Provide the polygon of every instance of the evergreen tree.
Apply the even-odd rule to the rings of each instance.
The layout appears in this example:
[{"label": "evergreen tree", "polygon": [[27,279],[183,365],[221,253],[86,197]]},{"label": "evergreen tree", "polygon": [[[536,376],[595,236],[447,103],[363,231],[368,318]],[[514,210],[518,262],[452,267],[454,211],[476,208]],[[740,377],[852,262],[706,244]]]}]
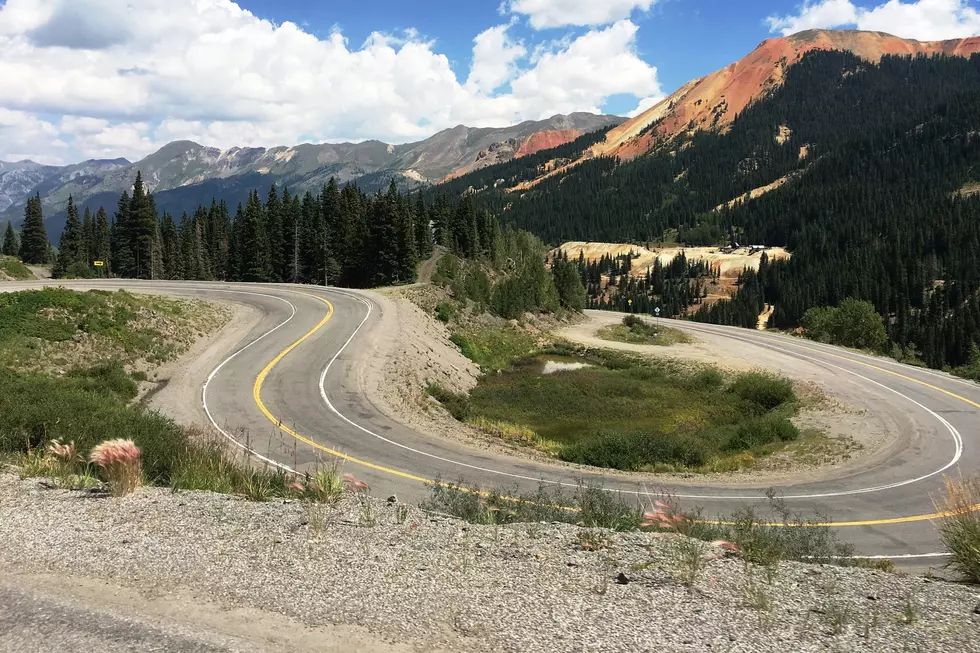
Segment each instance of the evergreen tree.
[{"label": "evergreen tree", "polygon": [[161,236],[161,244],[163,263],[163,277],[167,279],[185,279],[184,272],[182,241],[177,226],[169,212],[164,214],[160,228]]},{"label": "evergreen tree", "polygon": [[100,260],[105,264],[95,270],[100,276],[104,276],[108,275],[111,269],[111,231],[108,217],[104,209],[100,207],[94,220],[94,227],[93,250],[91,254],[93,260]]},{"label": "evergreen tree", "polygon": [[271,280],[272,274],[269,245],[264,222],[263,208],[257,191],[251,191],[244,213],[244,223],[241,228],[241,238],[240,247],[242,259],[241,263],[242,267],[241,280],[248,282],[267,282]]},{"label": "evergreen tree", "polygon": [[285,280],[286,272],[285,243],[283,229],[283,206],[279,196],[277,187],[274,183],[270,188],[265,208],[266,222],[270,260],[272,272],[272,280],[279,282]]},{"label": "evergreen tree", "polygon": [[86,250],[82,223],[80,222],[77,209],[70,194],[68,201],[66,223],[61,235],[59,243],[59,252],[52,273],[55,278],[63,278],[67,276],[81,274],[83,268],[87,269]]},{"label": "evergreen tree", "polygon": [[82,222],[82,230],[84,242],[84,254],[81,258],[88,264],[92,263],[93,258],[94,247],[95,241],[95,223],[90,210],[87,206],[84,212],[84,216]]},{"label": "evergreen tree", "polygon": [[159,225],[151,197],[147,194],[145,185],[142,180],[141,172],[138,171],[134,184],[127,221],[132,235],[131,244],[135,258],[135,265],[133,277],[141,279],[151,279],[156,271],[159,263],[159,250],[155,248],[156,238]]},{"label": "evergreen tree", "polygon": [[417,195],[414,211],[413,219],[415,227],[415,242],[418,258],[422,260],[429,258],[433,250],[433,236],[429,214],[426,208],[422,193]]},{"label": "evergreen tree", "polygon": [[19,254],[20,246],[11,222],[8,222],[6,228],[2,248],[2,253],[7,256],[18,256]]},{"label": "evergreen tree", "polygon": [[20,256],[24,263],[37,265],[46,263],[49,259],[49,247],[39,194],[28,199],[25,209],[25,218],[21,233]]},{"label": "evergreen tree", "polygon": [[111,235],[112,270],[118,277],[131,278],[136,276],[136,265],[133,244],[133,238],[134,230],[132,226],[131,211],[131,200],[128,192],[124,191],[117,203],[117,207],[112,224]]}]

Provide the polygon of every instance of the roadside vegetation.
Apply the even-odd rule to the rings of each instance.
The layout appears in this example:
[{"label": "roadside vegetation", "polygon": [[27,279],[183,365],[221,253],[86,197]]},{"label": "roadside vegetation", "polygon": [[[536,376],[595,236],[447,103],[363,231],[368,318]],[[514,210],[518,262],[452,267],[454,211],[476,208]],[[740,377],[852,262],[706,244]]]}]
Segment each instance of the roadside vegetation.
[{"label": "roadside vegetation", "polygon": [[628,315],[622,319],[622,324],[606,327],[596,332],[599,338],[606,340],[631,344],[666,346],[693,342],[692,338],[680,330],[652,324],[635,315]]},{"label": "roadside vegetation", "polygon": [[961,474],[958,478],[945,478],[945,493],[935,501],[937,511],[943,515],[938,525],[941,538],[951,557],[950,564],[967,579],[975,583],[980,583],[980,511],[980,476],[965,477]]},{"label": "roadside vegetation", "polygon": [[[668,495],[645,493],[617,493],[595,484],[579,483],[574,489],[542,484],[534,492],[522,492],[518,487],[485,489],[460,483],[438,481],[430,486],[430,497],[421,505],[425,509],[452,515],[473,523],[492,525],[513,523],[560,522],[582,526],[586,529],[609,529],[617,531],[646,531],[683,536],[678,542],[683,544],[690,537],[699,553],[685,560],[685,565],[692,574],[700,568],[707,551],[697,540],[723,545],[730,553],[740,556],[748,563],[765,567],[768,574],[775,574],[781,561],[792,561],[892,569],[889,561],[869,561],[854,557],[854,546],[840,540],[836,530],[823,525],[828,521],[825,515],[793,513],[771,489],[763,498],[769,500],[766,511],[747,507],[708,521],[698,509],[683,511],[677,501]],[[589,531],[583,531],[583,537],[588,539]]]},{"label": "roadside vegetation", "polygon": [[0,257],[0,281],[7,280],[14,280],[19,281],[28,280],[32,280],[36,278],[29,268],[25,265],[16,257],[4,255]]}]

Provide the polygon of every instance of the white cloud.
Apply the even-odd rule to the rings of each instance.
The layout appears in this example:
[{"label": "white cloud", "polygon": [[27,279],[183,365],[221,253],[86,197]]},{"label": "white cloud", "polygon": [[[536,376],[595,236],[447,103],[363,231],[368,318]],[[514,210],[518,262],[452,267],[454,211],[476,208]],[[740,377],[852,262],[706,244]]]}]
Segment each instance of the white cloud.
[{"label": "white cloud", "polygon": [[517,62],[528,53],[522,43],[514,43],[506,32],[511,25],[501,25],[487,29],[474,39],[473,60],[466,86],[470,88],[489,94],[514,77],[517,70]]},{"label": "white cloud", "polygon": [[507,6],[511,12],[528,16],[532,27],[539,30],[566,26],[597,26],[610,24],[620,20],[629,18],[634,10],[648,11],[657,0],[511,0]]},{"label": "white cloud", "polygon": [[806,2],[801,6],[798,14],[786,16],[771,16],[766,18],[771,30],[786,35],[807,29],[852,26],[862,30],[881,31],[902,37],[928,41],[958,38],[980,35],[980,13],[966,0],[918,0],[910,2],[892,0],[869,9],[857,6],[850,0],[822,0],[817,2]]},{"label": "white cloud", "polygon": [[7,126],[0,118],[0,160],[16,153],[66,162],[91,157],[140,158],[169,141],[185,138],[216,147],[289,145],[300,141],[379,140],[401,142],[426,138],[435,131],[456,125],[497,126],[574,111],[597,111],[611,95],[625,93],[645,98],[660,92],[655,69],[641,60],[635,52],[636,26],[627,19],[538,51],[531,61],[523,44],[510,38],[507,24],[489,28],[474,39],[473,62],[466,81],[458,80],[447,57],[411,28],[396,35],[374,33],[359,47],[352,47],[339,30],[321,39],[289,22],[277,25],[254,16],[228,0],[58,0],[7,0],[0,8],[0,111],[22,126]]}]

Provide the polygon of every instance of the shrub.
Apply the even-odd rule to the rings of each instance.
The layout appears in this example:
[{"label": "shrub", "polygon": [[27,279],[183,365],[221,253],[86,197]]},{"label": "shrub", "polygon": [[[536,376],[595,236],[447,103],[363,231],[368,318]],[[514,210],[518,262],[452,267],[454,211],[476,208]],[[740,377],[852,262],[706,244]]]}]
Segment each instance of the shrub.
[{"label": "shrub", "polygon": [[436,315],[437,319],[445,323],[450,322],[455,316],[457,312],[456,306],[452,302],[444,301],[438,304],[436,308]]},{"label": "shrub", "polygon": [[113,496],[124,496],[133,492],[140,485],[141,479],[140,451],[133,441],[129,440],[118,439],[102,442],[93,449],[90,455],[90,460],[101,468],[110,491]]},{"label": "shrub", "polygon": [[729,434],[723,447],[726,451],[733,452],[742,451],[765,445],[774,442],[796,440],[799,436],[799,430],[787,419],[775,416],[766,416],[744,422],[734,427],[726,427]]},{"label": "shrub", "polygon": [[888,341],[887,333],[882,316],[877,313],[872,303],[852,298],[848,298],[841,302],[840,307],[821,307],[809,309],[803,316],[802,323],[806,337],[816,340],[843,346],[876,351],[883,351]]},{"label": "shrub", "polygon": [[559,453],[559,458],[567,462],[617,469],[625,471],[636,471],[657,463],[673,463],[693,467],[703,466],[708,457],[707,448],[703,440],[681,435],[653,432],[644,434],[600,433],[593,437],[563,447]]},{"label": "shrub", "polygon": [[621,323],[628,328],[633,329],[637,327],[642,327],[646,326],[642,319],[635,315],[630,314],[624,317]]},{"label": "shrub", "polygon": [[951,565],[973,582],[980,582],[980,512],[976,511],[980,503],[980,477],[965,478],[961,475],[958,479],[945,478],[945,491],[942,497],[935,501],[937,510],[944,516],[940,519],[939,532],[944,545],[951,556]]},{"label": "shrub", "polygon": [[756,372],[739,374],[729,387],[729,391],[744,400],[754,403],[765,411],[770,411],[784,404],[796,400],[791,381],[768,374]]},{"label": "shrub", "polygon": [[450,413],[456,420],[463,421],[467,420],[471,412],[471,407],[469,399],[466,395],[453,392],[435,383],[431,383],[427,386],[426,393],[439,401]]}]

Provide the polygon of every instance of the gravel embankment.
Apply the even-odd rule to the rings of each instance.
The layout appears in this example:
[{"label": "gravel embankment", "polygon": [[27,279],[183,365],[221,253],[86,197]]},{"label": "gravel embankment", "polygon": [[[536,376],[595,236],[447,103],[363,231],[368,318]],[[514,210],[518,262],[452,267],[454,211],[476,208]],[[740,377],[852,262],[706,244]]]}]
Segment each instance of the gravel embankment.
[{"label": "gravel embankment", "polygon": [[[347,650],[492,651],[800,651],[980,651],[980,599],[977,588],[888,573],[786,563],[771,577],[755,568],[751,587],[742,560],[727,557],[710,561],[689,590],[680,580],[685,568],[676,538],[639,533],[601,533],[599,551],[581,550],[583,529],[555,523],[492,527],[475,526],[408,507],[404,523],[398,523],[399,507],[372,499],[368,512],[354,497],[316,513],[297,502],[252,503],[226,496],[147,489],[125,499],[105,499],[84,493],[42,489],[36,481],[0,473],[0,574],[46,574],[94,579],[139,591],[141,596],[169,602],[205,599],[233,617],[246,610],[257,616],[248,623],[265,623],[257,638],[283,644],[296,624],[321,629],[323,650],[339,650],[332,628],[356,629],[376,639]],[[162,629],[177,619],[173,610],[153,626]]]}]

